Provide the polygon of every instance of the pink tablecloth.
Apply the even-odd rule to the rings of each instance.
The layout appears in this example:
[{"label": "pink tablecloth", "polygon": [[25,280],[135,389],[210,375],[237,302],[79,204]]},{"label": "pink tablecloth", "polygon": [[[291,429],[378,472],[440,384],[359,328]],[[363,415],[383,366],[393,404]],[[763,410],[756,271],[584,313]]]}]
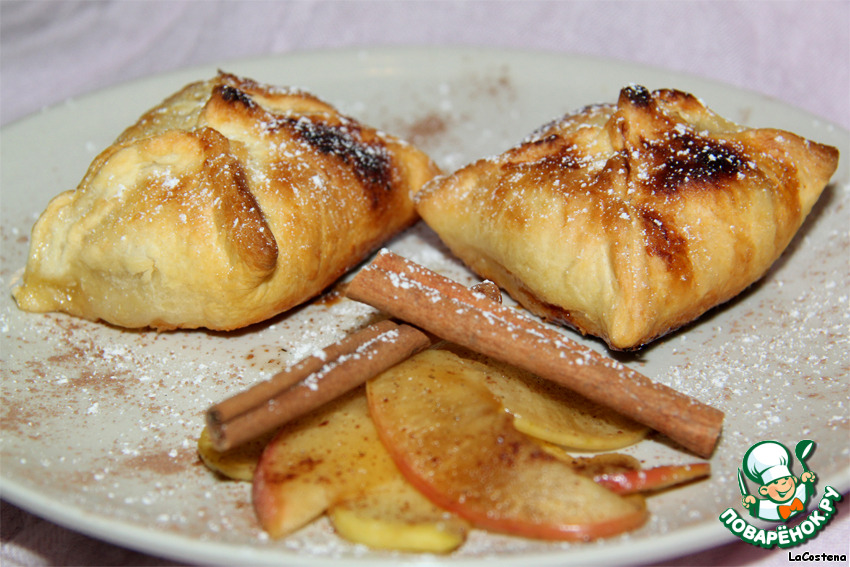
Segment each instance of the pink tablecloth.
[{"label": "pink tablecloth", "polygon": [[[296,2],[94,2],[88,1],[24,2],[0,1],[1,96],[0,121],[3,125],[71,97],[131,79],[198,64],[216,64],[226,60],[320,48],[389,45],[468,45],[525,48],[601,56],[699,75],[766,94],[845,128],[850,128],[850,5],[847,1],[683,2],[473,2],[353,2],[300,1]],[[3,501],[0,561],[3,565],[164,565],[172,562],[94,540],[41,519]],[[763,550],[740,542],[669,561],[670,565],[786,565],[789,561],[788,550]],[[845,502],[830,526],[815,539],[792,552],[847,554],[850,537],[850,510]]]}]

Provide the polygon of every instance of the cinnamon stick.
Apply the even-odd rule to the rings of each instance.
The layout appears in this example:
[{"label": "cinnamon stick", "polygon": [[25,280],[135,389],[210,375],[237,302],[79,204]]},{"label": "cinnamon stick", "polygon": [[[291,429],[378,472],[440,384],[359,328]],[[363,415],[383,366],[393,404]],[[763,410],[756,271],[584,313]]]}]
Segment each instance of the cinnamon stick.
[{"label": "cinnamon stick", "polygon": [[263,434],[286,422],[297,418],[364,383],[369,379],[430,345],[432,341],[426,334],[411,326],[384,320],[357,332],[288,368],[268,380],[211,407],[206,413],[206,421],[215,449],[225,451]]},{"label": "cinnamon stick", "polygon": [[534,320],[515,309],[505,306],[421,266],[388,251],[383,251],[353,278],[345,291],[348,297],[370,305],[452,342],[529,371],[567,387],[596,402],[611,408],[663,434],[700,456],[708,458],[713,451],[722,429],[723,413],[667,386],[653,382],[638,372],[573,341],[564,335]]}]

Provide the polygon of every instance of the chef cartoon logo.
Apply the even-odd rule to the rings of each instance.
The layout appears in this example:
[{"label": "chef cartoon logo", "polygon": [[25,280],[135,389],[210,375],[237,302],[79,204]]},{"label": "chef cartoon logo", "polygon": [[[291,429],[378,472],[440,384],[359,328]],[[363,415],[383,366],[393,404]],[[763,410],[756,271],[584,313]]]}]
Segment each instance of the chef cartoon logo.
[{"label": "chef cartoon logo", "polygon": [[[790,547],[813,537],[825,526],[836,511],[835,502],[841,499],[840,493],[828,485],[813,511],[807,513],[808,505],[815,493],[816,474],[808,469],[807,460],[816,447],[812,440],[802,440],[796,444],[794,453],[803,471],[798,477],[792,472],[793,460],[791,451],[778,441],[762,441],[750,447],[743,457],[742,468],[738,469],[738,485],[742,496],[741,503],[751,516],[760,520],[780,523],[774,530],[762,529],[751,524],[732,508],[728,508],[719,518],[731,532],[746,542],[766,548],[775,546]],[[757,487],[751,493],[747,479]],[[785,524],[791,520],[795,522],[792,528]]]},{"label": "chef cartoon logo", "polygon": [[[813,494],[816,475],[807,468],[805,460],[814,448],[814,442],[805,440],[798,443],[795,450],[804,472],[798,477],[791,472],[791,453],[785,446],[775,441],[763,441],[752,446],[746,453],[743,460],[744,470],[738,469],[739,486],[742,496],[742,504],[752,515],[762,520],[775,521],[785,521],[805,511],[809,499]],[[743,475],[758,485],[757,493],[761,498],[750,494]]]}]

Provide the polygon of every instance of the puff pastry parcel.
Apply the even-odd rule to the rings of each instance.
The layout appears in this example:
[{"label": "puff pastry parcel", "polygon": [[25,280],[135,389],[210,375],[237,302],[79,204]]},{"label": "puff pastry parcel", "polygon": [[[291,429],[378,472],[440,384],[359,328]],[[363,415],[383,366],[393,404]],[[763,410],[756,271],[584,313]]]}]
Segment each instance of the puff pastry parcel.
[{"label": "puff pastry parcel", "polygon": [[617,103],[591,106],[547,125],[504,154],[472,163],[453,174],[432,180],[417,196],[417,210],[453,252],[481,276],[493,280],[533,313],[602,338],[614,349],[635,349],[694,319],[712,307],[728,300],[761,277],[787,246],[836,170],[839,151],[784,131],[746,128],[723,119],[690,94],[674,90],[649,91],[635,84],[622,89]]},{"label": "puff pastry parcel", "polygon": [[13,292],[20,308],[30,311],[60,311],[125,327],[236,329],[266,319],[318,294],[387,239],[417,219],[410,195],[439,171],[430,159],[415,147],[351,119],[310,94],[294,89],[276,88],[222,72],[211,80],[191,84],[148,112],[94,160],[77,189],[56,196],[33,227],[30,253],[21,285]]}]

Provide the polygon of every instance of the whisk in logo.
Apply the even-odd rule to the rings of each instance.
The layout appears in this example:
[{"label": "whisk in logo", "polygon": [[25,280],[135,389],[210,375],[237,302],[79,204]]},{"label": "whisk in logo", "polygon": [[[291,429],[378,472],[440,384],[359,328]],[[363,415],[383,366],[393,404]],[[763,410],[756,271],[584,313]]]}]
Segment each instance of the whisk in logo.
[{"label": "whisk in logo", "polygon": [[[840,493],[827,485],[815,508],[806,514],[809,502],[815,494],[816,474],[808,468],[807,460],[815,449],[815,443],[810,440],[803,440],[796,444],[794,453],[803,470],[799,477],[792,473],[793,460],[790,451],[778,441],[762,441],[750,447],[743,457],[743,468],[739,468],[737,478],[742,497],[741,503],[750,515],[761,520],[781,523],[774,530],[762,529],[751,524],[732,508],[728,508],[719,517],[720,521],[734,534],[747,543],[766,548],[777,546],[783,548],[797,545],[813,537],[825,526],[836,511],[835,502],[841,499]],[[802,520],[790,528],[784,523],[803,516]],[[747,478],[757,486],[754,495],[749,489]]]}]

